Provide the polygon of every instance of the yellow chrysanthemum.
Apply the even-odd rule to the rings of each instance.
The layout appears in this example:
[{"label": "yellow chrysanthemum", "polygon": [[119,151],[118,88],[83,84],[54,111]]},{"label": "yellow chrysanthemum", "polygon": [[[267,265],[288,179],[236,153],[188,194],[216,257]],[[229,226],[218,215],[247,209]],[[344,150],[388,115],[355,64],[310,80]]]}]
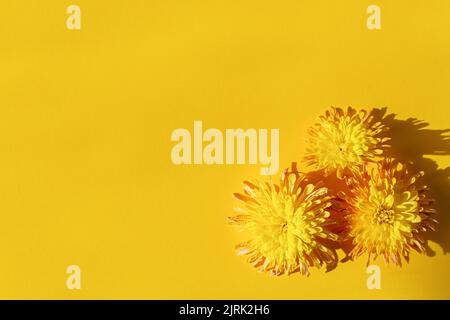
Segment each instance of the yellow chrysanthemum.
[{"label": "yellow chrysanthemum", "polygon": [[347,179],[350,191],[341,193],[340,196],[347,204],[348,231],[354,245],[349,255],[353,258],[368,253],[368,262],[381,255],[386,263],[392,263],[401,266],[403,257],[408,263],[410,251],[415,250],[421,253],[425,253],[427,241],[420,235],[427,230],[435,230],[436,220],[431,217],[435,212],[431,205],[433,201],[426,197],[426,187],[420,183],[423,172],[414,175],[410,174],[405,166],[390,159],[385,159],[379,163],[362,167],[360,172],[355,173],[353,177]]},{"label": "yellow chrysanthemum", "polygon": [[387,128],[375,117],[374,110],[368,111],[365,110],[357,111],[353,108],[349,107],[345,110],[333,107],[329,110],[324,115],[320,117],[320,121],[313,126],[309,128],[309,136],[306,141],[307,145],[305,159],[306,164],[313,166],[315,170],[324,170],[325,176],[332,172],[336,172],[338,178],[342,178],[348,170],[351,171],[357,170],[358,165],[375,161],[380,156],[387,145],[385,144],[390,138],[383,136]]},{"label": "yellow chrysanthemum", "polygon": [[288,274],[299,272],[305,275],[309,275],[308,267],[332,266],[336,261],[336,253],[326,245],[326,240],[337,240],[337,236],[328,228],[332,223],[330,208],[332,204],[327,188],[309,183],[307,176],[297,171],[295,164],[293,164],[291,170],[284,170],[279,185],[271,182],[259,183],[244,182],[244,194],[234,194],[241,204],[236,210],[240,214],[229,218],[230,223],[238,226],[241,230],[249,233],[251,240],[237,245],[238,254],[249,254],[249,262],[261,271],[268,271],[275,275]]}]

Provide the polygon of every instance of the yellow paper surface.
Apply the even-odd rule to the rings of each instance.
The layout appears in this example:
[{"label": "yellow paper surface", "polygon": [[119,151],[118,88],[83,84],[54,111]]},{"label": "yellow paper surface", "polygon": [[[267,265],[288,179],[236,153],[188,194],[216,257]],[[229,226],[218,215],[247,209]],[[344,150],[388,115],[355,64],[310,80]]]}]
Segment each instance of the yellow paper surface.
[{"label": "yellow paper surface", "polygon": [[[400,298],[449,299],[450,237],[441,232],[442,243],[432,243],[435,257],[412,254],[409,266],[399,268],[379,263],[382,271],[382,290],[367,290],[366,258],[341,264],[331,273],[313,269],[309,278],[298,275],[273,277],[257,272],[233,251],[241,236],[225,222],[236,204],[231,193],[241,191],[241,180],[260,176],[260,165],[175,166],[171,161],[171,132],[178,127],[192,130],[194,120],[202,120],[204,128],[280,128],[280,167],[302,158],[306,129],[328,106],[386,107],[400,119],[414,117],[430,123],[430,129],[450,129],[450,1],[441,0],[419,1],[375,1],[381,8],[382,30],[367,30],[366,23],[368,1],[303,1],[179,0],[121,1],[117,0],[37,1],[2,1],[0,15],[0,298],[238,299],[385,299]],[[81,7],[82,29],[70,31],[66,27],[66,6],[75,3]],[[82,286],[80,290],[66,289],[66,267],[73,264],[81,266]],[[450,156],[432,156],[441,170],[450,166]],[[441,227],[450,233],[449,217]],[[448,176],[439,180],[444,186],[449,183]]]}]

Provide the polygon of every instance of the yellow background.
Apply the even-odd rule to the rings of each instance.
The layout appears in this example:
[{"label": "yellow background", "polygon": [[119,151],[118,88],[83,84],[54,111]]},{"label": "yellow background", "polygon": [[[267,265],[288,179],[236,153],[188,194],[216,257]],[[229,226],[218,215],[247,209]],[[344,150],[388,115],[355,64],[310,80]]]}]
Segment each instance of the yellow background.
[{"label": "yellow background", "polygon": [[[371,291],[366,288],[365,258],[341,264],[331,273],[315,269],[309,278],[298,275],[277,278],[256,272],[244,259],[233,254],[240,235],[225,222],[235,203],[230,194],[241,190],[242,179],[259,176],[260,166],[174,166],[170,159],[170,133],[177,128],[192,128],[194,120],[202,120],[205,128],[280,128],[280,164],[282,168],[302,156],[305,130],[329,106],[387,106],[402,119],[414,117],[428,121],[433,129],[450,129],[450,1],[320,1],[165,0],[153,1],[48,1],[1,1],[0,23],[0,298],[104,298],[263,299],[343,298],[450,298],[450,256],[434,243],[435,257],[413,255],[409,266],[402,268],[382,266],[382,289]],[[82,9],[82,31],[71,31],[66,28],[66,6],[77,3]],[[366,7],[374,2],[382,9],[382,31],[371,31],[366,28]],[[80,265],[82,272],[82,290],[69,291],[66,287],[66,267],[71,264]],[[435,157],[441,169],[450,166],[449,157]]]}]

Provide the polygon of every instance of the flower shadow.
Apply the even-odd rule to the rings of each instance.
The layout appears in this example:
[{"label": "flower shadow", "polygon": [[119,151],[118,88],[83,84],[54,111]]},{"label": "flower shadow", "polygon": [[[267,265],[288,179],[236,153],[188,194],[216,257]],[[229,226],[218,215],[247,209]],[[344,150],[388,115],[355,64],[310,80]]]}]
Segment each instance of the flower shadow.
[{"label": "flower shadow", "polygon": [[[426,156],[441,156],[450,155],[450,129],[440,130],[434,130],[429,128],[429,124],[424,121],[415,118],[411,118],[404,120],[396,119],[396,114],[386,114],[387,108],[376,109],[375,116],[384,117],[383,121],[389,128],[388,134],[391,138],[389,150],[386,152],[386,156],[392,157],[402,162],[410,165],[413,171],[424,171],[424,180],[429,189],[429,196],[435,200],[435,206],[437,213],[436,217],[439,222],[437,232],[431,232],[427,235],[428,239],[439,244],[445,254],[450,252],[450,167],[442,168],[438,168],[438,163]],[[428,248],[428,255],[432,256],[436,253]]]}]

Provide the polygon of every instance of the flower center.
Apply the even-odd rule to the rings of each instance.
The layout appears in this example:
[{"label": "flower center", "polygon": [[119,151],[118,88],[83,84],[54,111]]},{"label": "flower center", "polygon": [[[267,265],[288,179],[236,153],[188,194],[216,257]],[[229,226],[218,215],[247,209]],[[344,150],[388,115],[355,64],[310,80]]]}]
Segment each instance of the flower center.
[{"label": "flower center", "polygon": [[280,229],[281,227],[281,232],[286,234],[294,230],[295,228],[295,226],[292,221],[290,221],[288,220],[290,219],[286,220],[282,223],[281,224]]},{"label": "flower center", "polygon": [[395,214],[394,210],[390,209],[383,208],[379,208],[375,214],[374,216],[373,223],[380,224],[393,224],[394,220],[394,214]]},{"label": "flower center", "polygon": [[342,152],[347,151],[348,147],[347,149],[347,145],[346,145],[343,143],[338,146],[339,147],[339,151]]}]

